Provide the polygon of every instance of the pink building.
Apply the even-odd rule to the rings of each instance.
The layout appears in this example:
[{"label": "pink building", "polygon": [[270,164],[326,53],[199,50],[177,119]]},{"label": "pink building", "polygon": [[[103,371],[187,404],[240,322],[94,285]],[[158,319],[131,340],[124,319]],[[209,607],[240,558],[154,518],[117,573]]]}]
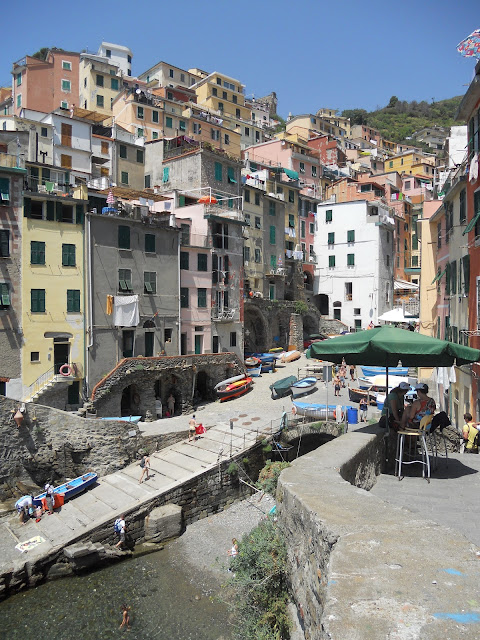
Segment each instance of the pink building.
[{"label": "pink building", "polygon": [[333,165],[344,166],[347,160],[345,153],[341,148],[339,142],[327,135],[322,135],[313,137],[308,140],[308,145],[309,147],[318,151],[320,160],[323,165]]}]

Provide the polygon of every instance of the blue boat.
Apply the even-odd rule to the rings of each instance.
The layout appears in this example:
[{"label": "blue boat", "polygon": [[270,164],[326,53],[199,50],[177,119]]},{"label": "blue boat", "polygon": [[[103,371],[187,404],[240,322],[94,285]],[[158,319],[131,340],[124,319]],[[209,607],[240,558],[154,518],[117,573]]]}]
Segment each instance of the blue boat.
[{"label": "blue boat", "polygon": [[129,422],[135,424],[136,424],[141,420],[142,416],[124,416],[120,417],[103,417],[100,419],[105,420],[111,420]]},{"label": "blue boat", "polygon": [[247,370],[247,375],[251,377],[258,377],[261,375],[262,367],[260,363],[257,367],[248,367]]},{"label": "blue boat", "polygon": [[[361,366],[361,368],[365,377],[370,377],[381,374],[386,375],[386,368],[378,366]],[[388,367],[388,374],[394,376],[408,376],[409,367]]]},{"label": "blue boat", "polygon": [[308,393],[314,389],[317,383],[317,379],[314,377],[307,377],[297,381],[291,385],[292,394],[294,398],[295,397]]},{"label": "blue boat", "polygon": [[[87,472],[87,473],[59,486],[54,488],[54,494],[63,494],[64,502],[85,490],[96,482],[98,477],[96,473],[92,472]],[[44,492],[34,497],[33,504],[36,506],[42,506],[42,498],[46,498],[46,492]]]},{"label": "blue boat", "polygon": [[[337,419],[337,405],[330,405],[315,403],[308,403],[296,401],[292,401],[294,409],[294,414],[301,415],[308,417],[312,417],[324,420],[333,420]],[[341,413],[342,411],[341,419],[343,420],[349,407],[347,406],[341,406]]]}]

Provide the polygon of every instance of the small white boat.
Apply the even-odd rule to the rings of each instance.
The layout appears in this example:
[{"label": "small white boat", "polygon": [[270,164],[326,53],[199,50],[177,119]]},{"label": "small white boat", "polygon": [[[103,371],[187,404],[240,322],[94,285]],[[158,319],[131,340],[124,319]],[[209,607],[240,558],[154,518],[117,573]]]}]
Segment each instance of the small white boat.
[{"label": "small white boat", "polygon": [[259,377],[261,374],[262,369],[262,365],[260,364],[256,367],[249,367],[247,368],[247,372],[248,376],[255,377]]},{"label": "small white boat", "polygon": [[306,394],[310,392],[315,388],[317,381],[316,377],[308,377],[301,379],[291,385],[291,388],[293,397],[297,397],[301,395]]},{"label": "small white boat", "polygon": [[214,389],[216,392],[219,388],[238,381],[244,379],[246,376],[242,374],[240,375],[234,376],[224,380],[220,382],[215,385]]},{"label": "small white boat", "polygon": [[299,351],[295,350],[290,350],[292,351],[287,351],[282,354],[281,355],[280,361],[283,363],[291,362],[296,360],[300,358],[301,357],[301,353]]}]

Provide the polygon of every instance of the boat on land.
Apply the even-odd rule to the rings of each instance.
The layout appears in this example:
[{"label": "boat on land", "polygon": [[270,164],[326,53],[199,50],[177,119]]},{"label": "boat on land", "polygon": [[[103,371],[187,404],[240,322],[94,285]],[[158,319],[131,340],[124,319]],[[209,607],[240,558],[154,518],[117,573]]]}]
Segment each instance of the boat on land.
[{"label": "boat on land", "polygon": [[369,404],[376,404],[376,392],[370,391],[367,389],[360,389],[348,387],[349,399],[352,402],[359,403],[363,397]]},{"label": "boat on land", "polygon": [[245,359],[245,365],[248,369],[257,367],[261,363],[260,358],[254,356],[250,356]]},{"label": "boat on land", "polygon": [[134,424],[136,424],[141,420],[142,416],[124,416],[120,417],[102,417],[101,420],[121,421],[128,422]]},{"label": "boat on land", "polygon": [[293,383],[297,382],[297,378],[294,376],[289,376],[276,381],[269,386],[272,392],[272,398],[277,399],[291,394],[291,388]]},{"label": "boat on land", "polygon": [[[54,495],[63,496],[63,501],[66,501],[81,493],[91,486],[96,483],[98,477],[96,473],[92,472],[87,472],[81,476],[60,485],[54,488]],[[36,506],[42,506],[42,499],[46,499],[46,492],[44,492],[34,497],[33,504]]]},{"label": "boat on land", "polygon": [[[297,415],[303,415],[303,416],[316,418],[324,420],[337,420],[337,405],[330,405],[315,403],[307,403],[292,400],[293,408],[292,412],[293,412]],[[339,416],[342,421],[346,414],[347,406],[340,406],[341,416]]]},{"label": "boat on land", "polygon": [[295,350],[291,350],[291,351],[284,352],[281,357],[281,362],[283,363],[292,362],[300,358],[301,357],[301,353],[299,351]]},{"label": "boat on land", "polygon": [[[386,376],[386,368],[377,366],[361,366],[362,371],[364,377],[371,377],[382,374]],[[388,367],[388,376],[408,376],[409,367]]]},{"label": "boat on land", "polygon": [[226,380],[224,385],[217,386],[215,390],[216,390],[217,395],[221,402],[225,400],[230,399],[241,396],[249,389],[253,382],[252,377],[243,377],[242,379],[231,382],[227,382]]},{"label": "boat on land", "polygon": [[248,376],[253,377],[259,377],[261,374],[262,370],[262,366],[260,363],[258,366],[254,367],[247,367],[247,372]]},{"label": "boat on land", "polygon": [[284,352],[284,349],[281,347],[277,347],[269,349],[269,353],[280,354]]},{"label": "boat on land", "polygon": [[243,374],[239,374],[241,375],[234,376],[226,379],[220,382],[215,385],[214,390],[217,391],[217,389],[224,386],[241,380],[247,377]]},{"label": "boat on land", "polygon": [[293,397],[296,397],[305,394],[309,393],[315,388],[317,381],[316,377],[306,377],[295,382],[291,385],[291,389]]}]

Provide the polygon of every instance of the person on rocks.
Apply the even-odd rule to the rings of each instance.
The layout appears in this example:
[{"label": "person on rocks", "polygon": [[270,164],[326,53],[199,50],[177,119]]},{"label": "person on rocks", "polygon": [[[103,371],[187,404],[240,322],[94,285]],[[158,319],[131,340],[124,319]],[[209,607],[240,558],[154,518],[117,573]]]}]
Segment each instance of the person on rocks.
[{"label": "person on rocks", "polygon": [[31,507],[33,510],[33,496],[24,496],[23,499],[17,502],[17,510],[19,514],[19,519],[22,524],[26,524],[29,518],[29,511]]},{"label": "person on rocks", "polygon": [[50,515],[54,513],[54,488],[52,484],[47,483],[44,488],[46,495],[46,497],[45,495],[48,512],[49,516]]},{"label": "person on rocks", "polygon": [[196,438],[196,429],[197,425],[195,417],[195,413],[189,421],[189,434],[188,441],[195,440]]},{"label": "person on rocks", "polygon": [[115,522],[115,529],[119,538],[119,540],[115,546],[117,548],[121,549],[125,543],[126,535],[126,528],[125,517],[123,513]]},{"label": "person on rocks", "polygon": [[150,463],[150,458],[145,454],[144,454],[141,459],[140,464],[141,470],[142,468],[141,475],[139,481],[140,485],[143,481],[143,477],[146,473],[146,481],[148,481],[150,476],[149,477]]},{"label": "person on rocks", "polygon": [[175,399],[172,393],[171,392],[167,400],[167,405],[169,413],[169,417],[173,417],[174,416],[175,406]]}]

